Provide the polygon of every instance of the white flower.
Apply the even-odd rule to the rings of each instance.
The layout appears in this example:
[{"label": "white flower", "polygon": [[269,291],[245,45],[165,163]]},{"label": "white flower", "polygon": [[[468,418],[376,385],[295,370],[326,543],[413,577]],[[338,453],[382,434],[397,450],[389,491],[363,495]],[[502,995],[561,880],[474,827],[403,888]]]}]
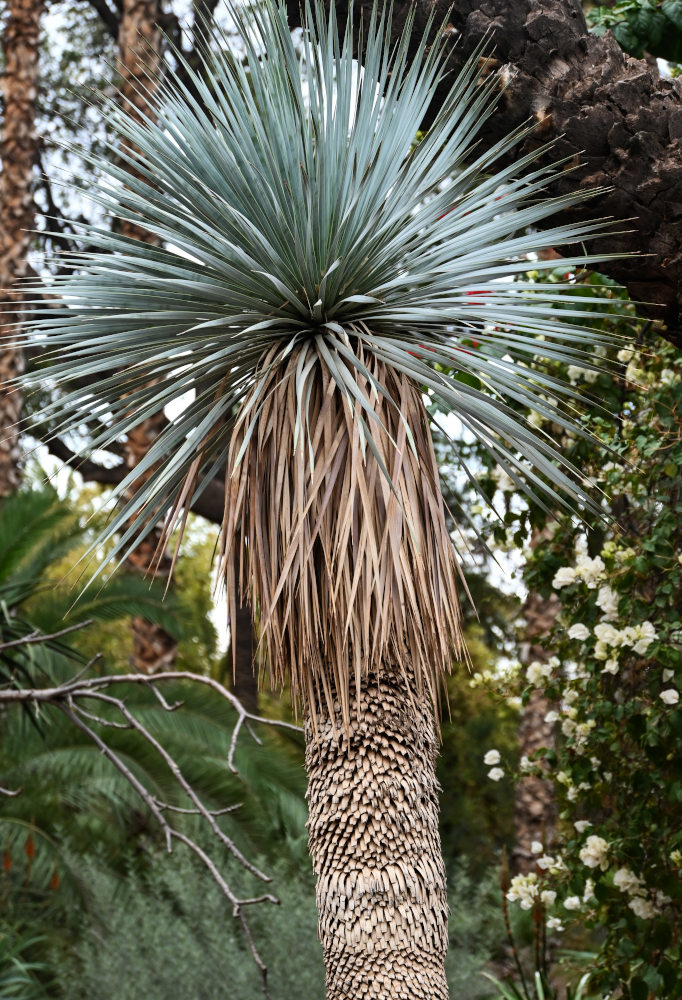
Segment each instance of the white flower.
[{"label": "white flower", "polygon": [[635,896],[629,901],[628,906],[635,914],[637,916],[643,919],[650,919],[654,917],[656,913],[655,909],[649,901],[639,896]]},{"label": "white flower", "polygon": [[574,821],[574,826],[577,832],[581,834],[587,829],[592,826],[592,822],[585,820]]},{"label": "white flower", "polygon": [[487,777],[496,782],[500,781],[504,776],[504,771],[498,767],[494,767],[489,771]]},{"label": "white flower", "polygon": [[551,710],[545,714],[544,721],[547,723],[552,724],[557,722],[559,718],[559,713],[555,710]]},{"label": "white flower", "polygon": [[618,630],[612,625],[608,623],[600,623],[595,626],[594,631],[598,640],[608,646],[619,646],[623,643],[624,634]]},{"label": "white flower", "polygon": [[662,678],[664,683],[666,683],[672,679],[675,675],[675,671],[670,669],[664,669],[662,673]]},{"label": "white flower", "polygon": [[557,590],[574,583],[576,579],[576,570],[570,567],[562,567],[556,572],[551,585]]},{"label": "white flower", "polygon": [[563,906],[568,910],[576,910],[580,909],[581,903],[581,899],[577,896],[568,896],[564,901]]},{"label": "white flower", "polygon": [[540,899],[542,903],[546,906],[553,906],[555,902],[557,894],[555,890],[543,890],[540,894]]},{"label": "white flower", "polygon": [[510,883],[510,888],[506,895],[508,900],[512,902],[518,901],[522,909],[527,910],[531,909],[538,894],[537,873],[533,872],[526,875],[518,875],[513,877]]},{"label": "white flower", "polygon": [[596,601],[597,606],[601,608],[605,619],[616,618],[618,611],[618,598],[610,586],[606,585],[602,585],[599,589]]},{"label": "white flower", "polygon": [[495,765],[499,763],[501,758],[499,751],[495,749],[490,749],[492,750],[487,751],[483,759],[484,764],[489,765]]},{"label": "white flower", "polygon": [[534,765],[530,760],[527,755],[522,755],[519,762],[519,769],[522,773],[532,769]]},{"label": "white flower", "polygon": [[575,731],[577,727],[576,723],[573,719],[569,718],[565,718],[562,722],[561,726],[561,730],[563,735],[568,737],[572,735]]},{"label": "white flower", "polygon": [[642,880],[626,867],[622,867],[615,872],[613,880],[614,885],[622,892],[626,892],[631,895],[641,894],[643,886]]},{"label": "white flower", "polygon": [[608,673],[614,675],[619,672],[619,664],[617,659],[613,658],[608,658],[601,672],[604,673]]},{"label": "white flower", "polygon": [[542,854],[544,849],[542,843],[538,841],[532,841],[530,851],[534,854]]},{"label": "white flower", "polygon": [[553,667],[550,662],[544,663],[538,661],[534,661],[527,667],[526,676],[529,683],[535,687],[542,687],[545,679],[550,677],[552,673]]},{"label": "white flower", "polygon": [[564,930],[564,926],[559,918],[555,917],[550,917],[547,921],[546,925],[549,930],[554,930],[558,932],[562,932]]},{"label": "white flower", "polygon": [[587,867],[592,868],[601,867],[603,870],[607,865],[606,856],[610,845],[602,838],[596,835],[590,835],[587,839],[585,844],[579,854],[580,859]]},{"label": "white flower", "polygon": [[664,703],[669,706],[676,705],[679,701],[679,693],[674,687],[661,692],[659,696]]},{"label": "white flower", "polygon": [[529,425],[537,429],[541,427],[543,422],[543,417],[539,412],[532,410],[527,419]]},{"label": "white flower", "polygon": [[651,622],[642,622],[642,625],[629,625],[623,629],[623,642],[632,647],[639,656],[643,656],[651,644],[659,636]]},{"label": "white flower", "polygon": [[536,860],[537,866],[543,870],[547,870],[551,868],[555,865],[555,858],[548,855],[544,855]]},{"label": "white flower", "polygon": [[568,800],[572,802],[577,800],[579,793],[579,788],[571,784],[567,791],[567,796]]},{"label": "white flower", "polygon": [[594,883],[592,879],[588,878],[586,881],[584,890],[583,895],[583,902],[587,903],[591,899],[595,898],[594,895]]},{"label": "white flower", "polygon": [[634,354],[634,349],[631,347],[620,349],[617,354],[617,359],[622,363],[626,364],[633,358]]},{"label": "white flower", "polygon": [[633,359],[628,364],[625,373],[625,377],[626,381],[637,384],[641,384],[645,378],[645,371],[637,366],[637,359]]},{"label": "white flower", "polygon": [[580,694],[576,689],[571,689],[566,691],[564,695],[564,700],[568,705],[572,705],[572,704],[580,699]]},{"label": "white flower", "polygon": [[660,890],[656,890],[655,895],[655,899],[657,907],[661,908],[665,906],[666,904],[671,902],[671,898],[665,894]]},{"label": "white flower", "polygon": [[590,634],[589,630],[583,623],[578,623],[571,626],[568,630],[568,637],[572,639],[584,640],[588,638]]},{"label": "white flower", "polygon": [[609,657],[609,649],[607,645],[604,641],[599,640],[596,644],[594,651],[594,657],[599,660],[607,660]]},{"label": "white flower", "polygon": [[598,583],[603,577],[605,570],[605,564],[599,555],[593,559],[582,553],[577,556],[576,563],[576,575],[584,581],[589,589],[595,589]]}]

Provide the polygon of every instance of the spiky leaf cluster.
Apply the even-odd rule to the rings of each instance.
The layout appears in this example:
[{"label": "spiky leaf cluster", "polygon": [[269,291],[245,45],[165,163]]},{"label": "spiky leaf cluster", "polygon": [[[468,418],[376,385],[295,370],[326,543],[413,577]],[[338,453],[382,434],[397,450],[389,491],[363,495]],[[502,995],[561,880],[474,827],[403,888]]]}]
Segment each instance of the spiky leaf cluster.
[{"label": "spiky leaf cluster", "polygon": [[[150,117],[129,116],[113,103],[104,106],[108,124],[118,138],[108,160],[89,157],[106,179],[88,194],[103,210],[154,233],[158,246],[90,225],[86,233],[93,252],[75,257],[76,273],[57,279],[26,336],[44,343],[46,365],[23,381],[29,386],[47,378],[60,389],[44,416],[67,430],[97,417],[107,428],[90,442],[93,449],[110,444],[147,416],[182,399],[188,401],[117,491],[124,500],[107,529],[120,558],[160,519],[172,530],[204,483],[226,466],[237,415],[240,437],[227,469],[229,536],[239,523],[266,526],[278,477],[269,470],[274,491],[255,521],[245,506],[229,510],[245,461],[258,463],[257,442],[272,432],[262,420],[285,420],[270,403],[273,391],[287,407],[288,442],[280,442],[280,462],[298,461],[300,492],[284,535],[294,539],[332,486],[315,468],[332,469],[333,457],[316,455],[315,422],[324,403],[319,391],[336,393],[335,409],[352,423],[345,442],[372,482],[374,462],[401,511],[422,509],[404,490],[421,489],[417,473],[403,489],[392,480],[392,451],[404,425],[403,469],[425,453],[414,441],[423,418],[418,397],[425,390],[491,451],[519,485],[563,503],[564,493],[588,503],[577,471],[508,404],[531,406],[563,427],[577,427],[559,404],[574,399],[573,392],[537,367],[537,355],[590,367],[589,354],[600,341],[572,285],[538,285],[514,278],[528,269],[528,254],[553,246],[576,244],[576,256],[563,260],[566,270],[590,263],[582,241],[605,231],[606,223],[548,225],[547,218],[590,196],[584,192],[548,199],[545,189],[563,165],[545,166],[547,149],[510,156],[527,133],[523,128],[487,149],[476,146],[478,133],[495,108],[501,84],[494,74],[479,78],[479,51],[455,80],[429,132],[417,142],[417,132],[446,69],[447,32],[432,22],[414,51],[409,45],[414,22],[409,17],[396,46],[390,46],[390,14],[373,12],[361,26],[362,67],[355,61],[352,18],[342,31],[317,0],[305,0],[303,41],[294,44],[283,7],[267,0],[249,9],[230,6],[245,56],[233,56],[218,26],[207,27],[201,68],[184,67],[189,86],[172,73],[154,84]],[[378,609],[392,593],[396,634],[405,626],[394,578],[381,577],[378,566],[401,567],[404,584],[415,567],[404,546],[409,531],[420,538],[422,529],[405,521],[387,563],[378,552],[368,578]],[[298,536],[295,557],[280,538],[269,553],[271,564],[249,569],[274,575],[260,593],[281,594],[284,570],[306,550]],[[446,599],[437,585],[426,601],[425,615]],[[406,379],[411,386],[409,412],[403,412]],[[382,538],[383,525],[373,524],[374,538]],[[260,608],[267,623],[274,607]],[[333,553],[318,556],[332,567]]]}]

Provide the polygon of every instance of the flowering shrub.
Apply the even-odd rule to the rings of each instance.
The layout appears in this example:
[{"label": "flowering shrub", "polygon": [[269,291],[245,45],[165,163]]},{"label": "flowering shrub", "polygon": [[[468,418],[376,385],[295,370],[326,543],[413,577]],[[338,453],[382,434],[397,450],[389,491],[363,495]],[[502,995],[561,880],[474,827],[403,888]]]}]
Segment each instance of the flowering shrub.
[{"label": "flowering shrub", "polygon": [[591,424],[612,449],[611,460],[591,461],[582,441],[565,443],[605,495],[604,505],[617,522],[612,528],[561,518],[529,555],[525,575],[529,588],[548,596],[553,591],[561,599],[561,615],[547,646],[554,656],[546,663],[533,663],[526,669],[524,699],[541,687],[558,707],[546,717],[558,726],[558,746],[523,762],[526,774],[536,769],[542,756],[555,783],[561,824],[552,845],[538,845],[537,871],[511,880],[506,899],[542,915],[547,931],[562,932],[570,920],[601,931],[602,942],[593,969],[591,988],[634,1000],[682,997],[682,713],[679,690],[682,686],[682,380],[675,370],[671,345],[656,343],[655,354],[619,352],[624,369],[620,380],[599,376],[596,384],[607,411]]}]

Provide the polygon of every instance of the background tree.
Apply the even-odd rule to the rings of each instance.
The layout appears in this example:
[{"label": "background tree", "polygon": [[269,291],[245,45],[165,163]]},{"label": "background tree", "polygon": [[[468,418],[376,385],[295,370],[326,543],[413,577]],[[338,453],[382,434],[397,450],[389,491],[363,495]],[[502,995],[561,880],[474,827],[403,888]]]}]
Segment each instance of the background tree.
[{"label": "background tree", "polygon": [[38,143],[35,125],[35,112],[38,89],[39,44],[42,7],[40,0],[13,0],[8,5],[2,30],[2,48],[4,63],[2,78],[3,115],[0,154],[2,169],[0,176],[0,335],[3,339],[0,355],[0,498],[17,489],[20,479],[19,421],[23,396],[13,380],[23,368],[23,352],[11,339],[12,324],[20,319],[21,293],[17,283],[26,273],[35,211],[33,195],[34,167]]}]

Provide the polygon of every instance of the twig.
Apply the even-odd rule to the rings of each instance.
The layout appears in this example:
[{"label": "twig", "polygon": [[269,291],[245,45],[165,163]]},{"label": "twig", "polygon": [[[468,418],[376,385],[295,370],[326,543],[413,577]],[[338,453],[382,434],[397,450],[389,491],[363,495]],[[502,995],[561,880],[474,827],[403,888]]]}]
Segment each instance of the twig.
[{"label": "twig", "polygon": [[82,629],[92,624],[92,619],[73,625],[51,634],[45,634],[37,630],[21,638],[7,642],[0,642],[0,652],[4,652],[8,649],[24,645],[43,644],[60,638],[66,635]]}]

